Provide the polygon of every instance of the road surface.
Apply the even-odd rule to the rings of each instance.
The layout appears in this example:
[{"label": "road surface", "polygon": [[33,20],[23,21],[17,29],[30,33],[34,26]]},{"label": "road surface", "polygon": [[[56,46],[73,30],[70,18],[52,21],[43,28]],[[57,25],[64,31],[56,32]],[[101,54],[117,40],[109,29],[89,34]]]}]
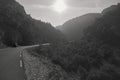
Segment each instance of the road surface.
[{"label": "road surface", "polygon": [[26,80],[26,75],[25,74],[24,67],[22,59],[22,53],[23,49],[31,47],[35,47],[33,46],[26,46],[28,47],[24,47],[12,48],[0,49],[0,80]]}]

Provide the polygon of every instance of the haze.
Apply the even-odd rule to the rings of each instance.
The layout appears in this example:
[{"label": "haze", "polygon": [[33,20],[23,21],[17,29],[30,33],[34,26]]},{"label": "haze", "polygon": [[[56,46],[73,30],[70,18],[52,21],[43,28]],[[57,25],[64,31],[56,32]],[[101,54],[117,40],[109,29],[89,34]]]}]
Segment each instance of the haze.
[{"label": "haze", "polygon": [[[103,9],[112,5],[114,5],[120,2],[120,0],[17,0],[19,3],[23,5],[28,15],[29,13],[33,18],[41,20],[47,22],[51,23],[54,27],[55,26],[63,24],[66,21],[75,17],[77,17],[87,13],[98,13],[102,11]],[[59,5],[61,5],[62,4],[61,8]],[[60,2],[62,3],[59,3]]]}]

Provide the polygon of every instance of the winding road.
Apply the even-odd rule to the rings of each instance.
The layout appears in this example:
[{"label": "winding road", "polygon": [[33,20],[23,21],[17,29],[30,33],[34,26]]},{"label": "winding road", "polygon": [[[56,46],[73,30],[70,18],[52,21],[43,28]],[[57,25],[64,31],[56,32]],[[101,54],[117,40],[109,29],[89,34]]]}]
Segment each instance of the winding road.
[{"label": "winding road", "polygon": [[23,63],[22,54],[23,49],[31,47],[37,46],[39,45],[33,45],[35,46],[30,46],[22,47],[12,48],[0,49],[0,80],[26,80],[26,77]]}]

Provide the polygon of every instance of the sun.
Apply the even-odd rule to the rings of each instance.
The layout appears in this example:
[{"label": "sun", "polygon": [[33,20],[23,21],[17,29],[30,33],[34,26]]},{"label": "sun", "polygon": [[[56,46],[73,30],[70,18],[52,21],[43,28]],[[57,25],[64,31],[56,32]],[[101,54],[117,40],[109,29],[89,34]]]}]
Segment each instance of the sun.
[{"label": "sun", "polygon": [[52,6],[53,10],[59,13],[61,13],[65,11],[67,7],[64,1],[65,0],[57,0]]}]

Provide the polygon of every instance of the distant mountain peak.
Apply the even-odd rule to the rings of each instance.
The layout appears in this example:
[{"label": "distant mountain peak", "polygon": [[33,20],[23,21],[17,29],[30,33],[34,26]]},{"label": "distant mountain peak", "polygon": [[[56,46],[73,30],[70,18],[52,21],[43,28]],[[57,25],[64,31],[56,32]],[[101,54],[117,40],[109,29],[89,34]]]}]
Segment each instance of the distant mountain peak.
[{"label": "distant mountain peak", "polygon": [[95,20],[101,17],[101,14],[99,13],[87,13],[89,14],[85,14],[85,15],[74,18],[66,22],[61,26],[58,27],[59,31],[60,29],[61,31],[62,32],[67,36],[71,38],[76,38],[74,37],[79,38],[76,36],[82,37],[83,35],[83,33],[84,29],[91,25],[95,22]]},{"label": "distant mountain peak", "polygon": [[120,3],[116,4],[118,5],[113,5],[103,10],[102,13],[104,15],[108,13],[112,12],[118,9],[119,7],[120,9]]}]

